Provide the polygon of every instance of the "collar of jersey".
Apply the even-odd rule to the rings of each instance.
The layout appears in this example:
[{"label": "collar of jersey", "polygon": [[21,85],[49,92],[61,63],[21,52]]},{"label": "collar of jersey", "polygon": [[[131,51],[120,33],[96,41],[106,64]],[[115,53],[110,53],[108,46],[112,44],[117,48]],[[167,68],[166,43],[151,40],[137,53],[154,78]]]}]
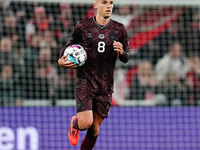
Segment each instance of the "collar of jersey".
[{"label": "collar of jersey", "polygon": [[106,25],[102,26],[98,24],[95,18],[95,15],[93,18],[94,23],[100,28],[102,29],[105,28],[110,24],[111,20],[111,18],[109,21]]}]

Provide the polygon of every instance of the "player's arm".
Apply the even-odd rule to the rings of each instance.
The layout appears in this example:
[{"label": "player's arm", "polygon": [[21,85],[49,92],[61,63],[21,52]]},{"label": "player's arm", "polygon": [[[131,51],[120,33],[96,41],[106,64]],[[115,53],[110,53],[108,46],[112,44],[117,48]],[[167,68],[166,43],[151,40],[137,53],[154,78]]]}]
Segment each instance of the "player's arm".
[{"label": "player's arm", "polygon": [[115,41],[114,40],[113,46],[115,51],[118,52],[120,61],[121,61],[125,63],[127,63],[129,59],[129,52],[125,50],[123,50],[123,46],[122,43]]},{"label": "player's arm", "polygon": [[67,43],[60,51],[60,55],[58,60],[58,64],[61,66],[66,67],[72,69],[76,68],[77,67],[75,63],[73,62],[67,61],[66,63],[65,59],[67,56],[68,55],[64,55],[64,52],[66,48],[71,44],[69,43]]},{"label": "player's arm", "polygon": [[63,55],[62,57],[58,59],[58,64],[61,66],[66,67],[72,69],[77,68],[77,65],[73,62],[69,62],[71,61],[66,62],[65,59],[67,56],[68,55]]},{"label": "player's arm", "polygon": [[119,55],[120,62],[121,61],[125,63],[127,63],[129,59],[129,49],[128,51],[124,50],[123,49],[123,54]]},{"label": "player's arm", "polygon": [[121,35],[118,40],[119,41],[114,41],[113,46],[114,46],[114,50],[118,52],[119,53],[119,57],[120,61],[125,62],[123,63],[127,63],[129,59],[129,49],[130,51],[129,47],[129,44],[128,39],[127,32],[124,25],[123,27],[122,25],[121,32],[122,34]]},{"label": "player's arm", "polygon": [[79,27],[79,25],[78,23],[75,27],[73,32],[70,38],[70,42],[65,45],[60,51],[60,55],[58,60],[58,64],[64,67],[70,68],[73,69],[77,67],[77,65],[73,62],[66,62],[65,59],[67,56],[65,55],[64,54],[65,49],[69,46],[73,44],[76,44],[80,42],[81,41],[81,37],[80,34],[81,36],[81,31]]}]

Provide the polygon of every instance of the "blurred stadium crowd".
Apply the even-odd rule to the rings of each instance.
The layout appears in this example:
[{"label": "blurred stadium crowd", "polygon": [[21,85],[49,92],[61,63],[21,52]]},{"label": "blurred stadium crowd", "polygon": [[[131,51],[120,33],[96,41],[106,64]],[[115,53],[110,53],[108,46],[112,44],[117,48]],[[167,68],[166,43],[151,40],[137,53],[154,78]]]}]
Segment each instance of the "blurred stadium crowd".
[{"label": "blurred stadium crowd", "polygon": [[[160,96],[168,101],[159,105],[189,105],[191,106],[200,105],[200,57],[199,53],[200,43],[200,12],[198,7],[151,7],[147,8],[139,6],[116,6],[113,13],[112,18],[123,23],[127,29],[130,40],[130,59],[129,63],[125,65],[117,64],[116,68],[115,89],[117,96],[125,100],[152,100],[156,96]],[[67,41],[77,21],[94,16],[95,12],[90,5],[82,4],[51,3],[21,2],[5,1],[0,0],[0,96],[0,106],[20,106],[23,100],[39,100],[74,99],[73,91],[75,74],[74,70],[64,69],[58,66],[57,61],[59,55],[59,51]]]}]

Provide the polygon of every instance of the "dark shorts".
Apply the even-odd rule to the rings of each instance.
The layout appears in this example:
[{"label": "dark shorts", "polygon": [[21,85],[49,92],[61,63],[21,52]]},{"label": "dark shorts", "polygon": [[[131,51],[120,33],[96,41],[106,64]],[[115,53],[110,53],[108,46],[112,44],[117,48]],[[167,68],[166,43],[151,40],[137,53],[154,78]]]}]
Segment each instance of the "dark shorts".
[{"label": "dark shorts", "polygon": [[88,110],[92,110],[96,112],[101,116],[104,118],[107,118],[111,107],[112,93],[110,94],[104,94],[98,95],[93,93],[83,92],[76,92],[76,101],[77,113],[80,112],[86,111]]}]

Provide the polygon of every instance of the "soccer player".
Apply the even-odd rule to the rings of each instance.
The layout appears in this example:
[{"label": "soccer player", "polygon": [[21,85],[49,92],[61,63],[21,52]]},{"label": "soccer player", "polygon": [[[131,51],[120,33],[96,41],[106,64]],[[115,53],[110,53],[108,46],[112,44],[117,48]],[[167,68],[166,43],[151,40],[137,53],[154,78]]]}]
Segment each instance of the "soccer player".
[{"label": "soccer player", "polygon": [[[69,140],[72,145],[77,145],[79,137],[79,132],[87,129],[87,133],[81,144],[81,150],[92,150],[96,142],[100,129],[100,127],[104,119],[108,117],[108,114],[111,106],[111,102],[113,90],[113,77],[116,59],[118,58],[124,63],[128,62],[129,56],[129,48],[127,34],[125,27],[122,24],[115,21],[110,18],[112,13],[113,5],[114,0],[95,0],[93,5],[97,12],[96,16],[92,18],[85,20],[79,22],[75,27],[71,37],[70,42],[63,47],[60,52],[60,56],[58,62],[59,65],[69,68],[76,68],[76,83],[75,92],[77,111],[77,115],[73,116],[71,121],[71,125],[68,134]],[[79,44],[84,47],[87,53],[87,59],[86,63],[82,66],[78,68],[74,63],[65,61],[66,56],[63,55],[66,48],[72,44]]]}]

